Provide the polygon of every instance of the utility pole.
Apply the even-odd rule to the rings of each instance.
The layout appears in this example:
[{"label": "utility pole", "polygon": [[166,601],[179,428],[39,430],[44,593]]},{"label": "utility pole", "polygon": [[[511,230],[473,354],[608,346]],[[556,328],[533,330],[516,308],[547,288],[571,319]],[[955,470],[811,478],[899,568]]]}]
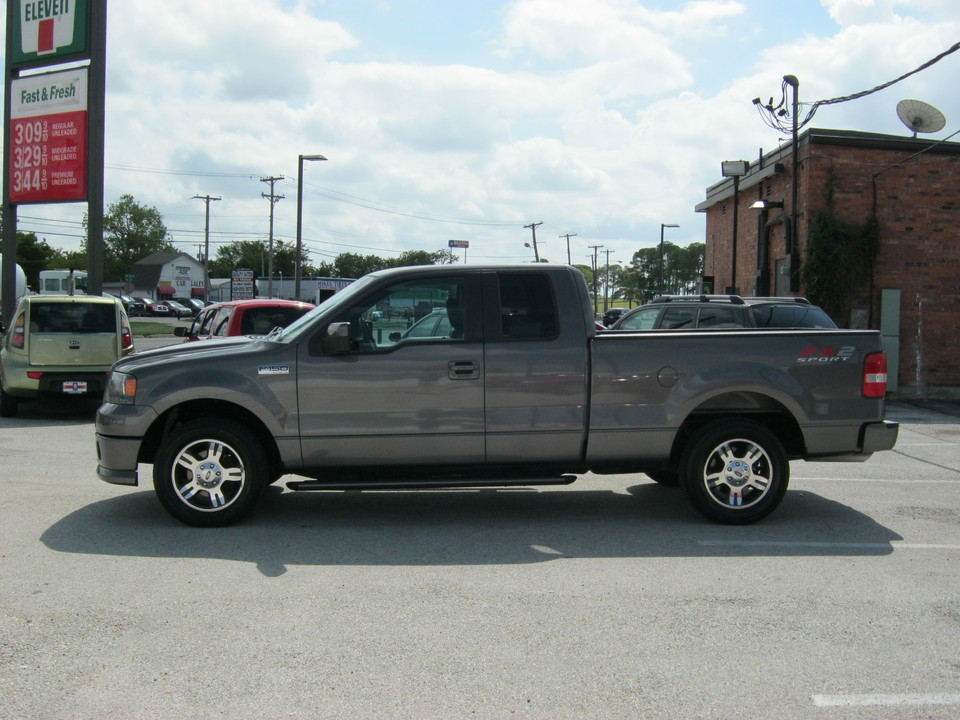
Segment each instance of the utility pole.
[{"label": "utility pole", "polygon": [[604,251],[606,256],[604,291],[604,313],[609,309],[608,301],[609,299],[609,269],[610,271],[609,256],[613,251],[612,250],[608,249]]},{"label": "utility pole", "polygon": [[204,290],[205,288],[204,300],[209,302],[211,291],[209,272],[209,236],[210,214],[210,201],[221,201],[221,197],[204,196],[196,195],[191,199],[200,199],[205,201],[205,230],[204,253],[204,259],[203,263],[204,269]]},{"label": "utility pole", "polygon": [[541,222],[532,223],[524,226],[523,225],[524,229],[530,228],[532,231],[532,245],[535,255],[535,262],[539,263],[540,261],[536,237],[536,227],[543,224],[542,220]]},{"label": "utility pole", "polygon": [[566,241],[568,261],[568,265],[572,264],[571,260],[570,247],[570,237],[575,237],[578,235],[575,233],[567,233],[559,235],[559,237],[565,237]]},{"label": "utility pole", "polygon": [[597,271],[597,251],[605,246],[599,245],[590,247],[593,251],[593,280],[594,302],[594,312],[598,313],[598,294]]},{"label": "utility pole", "polygon": [[262,193],[262,197],[268,198],[271,202],[270,209],[269,228],[268,273],[268,297],[273,298],[273,272],[274,250],[274,237],[273,233],[274,225],[274,206],[279,200],[284,198],[284,196],[274,194],[274,187],[275,183],[284,179],[284,175],[261,178],[259,181],[270,184],[270,194]]}]

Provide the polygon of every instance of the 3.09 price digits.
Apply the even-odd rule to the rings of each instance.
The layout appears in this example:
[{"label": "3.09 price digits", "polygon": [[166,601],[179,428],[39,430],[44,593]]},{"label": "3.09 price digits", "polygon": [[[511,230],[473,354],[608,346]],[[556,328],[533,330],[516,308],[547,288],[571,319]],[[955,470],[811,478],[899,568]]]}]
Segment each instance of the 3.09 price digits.
[{"label": "3.09 price digits", "polygon": [[13,129],[14,141],[14,145],[26,145],[48,141],[48,132],[47,123],[43,120],[34,120],[32,121],[22,122],[16,123]]},{"label": "3.09 price digits", "polygon": [[12,129],[13,140],[12,145],[12,192],[17,193],[27,193],[45,190],[47,186],[47,173],[45,169],[47,162],[48,123],[39,119],[15,123]]}]

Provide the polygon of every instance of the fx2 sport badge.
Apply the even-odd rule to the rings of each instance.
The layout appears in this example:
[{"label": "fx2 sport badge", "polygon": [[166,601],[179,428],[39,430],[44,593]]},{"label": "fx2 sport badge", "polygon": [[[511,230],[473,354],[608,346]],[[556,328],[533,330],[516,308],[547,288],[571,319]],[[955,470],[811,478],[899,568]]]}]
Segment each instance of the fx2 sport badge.
[{"label": "fx2 sport badge", "polygon": [[856,346],[811,346],[804,349],[796,361],[798,363],[826,363],[847,362],[856,354]]}]

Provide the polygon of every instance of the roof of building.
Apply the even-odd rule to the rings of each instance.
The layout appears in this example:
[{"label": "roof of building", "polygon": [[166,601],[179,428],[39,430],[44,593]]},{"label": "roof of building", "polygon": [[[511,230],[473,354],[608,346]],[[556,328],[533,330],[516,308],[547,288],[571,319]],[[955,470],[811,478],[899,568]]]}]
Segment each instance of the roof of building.
[{"label": "roof of building", "polygon": [[[834,129],[809,128],[798,135],[798,146],[803,147],[811,144],[840,146],[865,149],[880,149],[893,152],[905,152],[960,155],[960,143],[926,138]],[[793,143],[785,142],[776,149],[765,154],[749,164],[749,170],[738,182],[741,191],[754,186],[772,176],[786,171],[782,161],[790,156]],[[704,212],[719,203],[734,196],[734,178],[725,177],[706,189],[706,199],[695,206],[696,212]]]}]

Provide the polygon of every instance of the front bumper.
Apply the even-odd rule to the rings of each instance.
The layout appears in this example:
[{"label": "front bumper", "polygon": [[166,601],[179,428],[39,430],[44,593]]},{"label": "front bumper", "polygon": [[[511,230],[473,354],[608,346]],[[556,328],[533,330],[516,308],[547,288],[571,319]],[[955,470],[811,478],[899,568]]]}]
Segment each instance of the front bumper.
[{"label": "front bumper", "polygon": [[113,484],[136,486],[138,482],[137,470],[142,446],[149,429],[156,418],[156,414],[150,406],[124,405],[105,403],[98,409],[95,435],[99,477],[106,482]]},{"label": "front bumper", "polygon": [[98,463],[97,472],[101,480],[112,484],[132,486],[138,486],[138,455],[141,442],[141,438],[123,438],[103,435],[97,432],[96,439]]}]

